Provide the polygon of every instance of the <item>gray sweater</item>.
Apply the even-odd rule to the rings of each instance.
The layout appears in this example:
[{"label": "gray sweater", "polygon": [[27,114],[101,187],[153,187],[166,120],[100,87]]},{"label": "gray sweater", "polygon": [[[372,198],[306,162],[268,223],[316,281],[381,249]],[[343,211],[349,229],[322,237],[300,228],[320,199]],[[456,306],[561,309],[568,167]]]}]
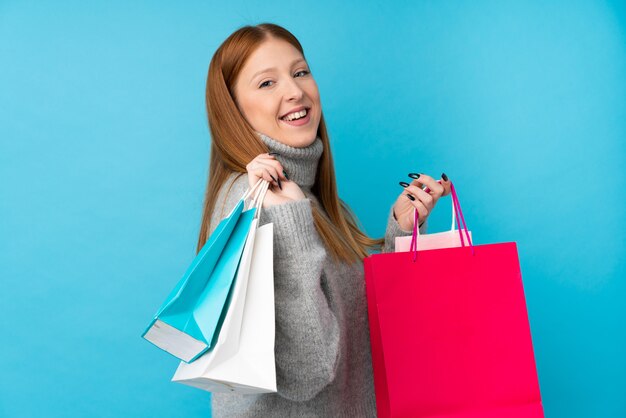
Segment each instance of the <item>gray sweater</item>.
[{"label": "gray sweater", "polygon": [[[375,417],[376,413],[363,268],[362,262],[336,264],[327,251],[314,226],[311,205],[319,203],[311,191],[323,147],[320,137],[307,147],[300,148],[290,147],[260,133],[262,139],[272,151],[280,153],[276,158],[281,162],[291,181],[296,181],[307,198],[262,209],[259,224],[273,223],[274,235],[275,318],[276,324],[275,355],[278,393],[255,395],[212,393],[213,417]],[[223,217],[227,215],[248,188],[248,177],[245,173],[235,180],[239,173],[233,173],[220,190],[211,221],[211,233]],[[402,230],[389,209],[383,252],[393,252],[395,236],[409,236],[412,232]],[[426,221],[419,231],[425,234],[427,226]]]}]

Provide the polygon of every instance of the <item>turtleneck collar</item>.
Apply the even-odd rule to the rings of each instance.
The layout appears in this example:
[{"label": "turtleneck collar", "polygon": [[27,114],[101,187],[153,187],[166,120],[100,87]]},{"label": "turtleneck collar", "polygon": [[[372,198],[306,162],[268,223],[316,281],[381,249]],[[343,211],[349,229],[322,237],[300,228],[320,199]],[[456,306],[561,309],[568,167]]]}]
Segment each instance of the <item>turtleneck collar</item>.
[{"label": "turtleneck collar", "polygon": [[318,135],[313,143],[305,147],[293,147],[280,142],[262,133],[257,132],[258,135],[268,147],[271,152],[275,152],[281,154],[275,157],[281,164],[287,173],[289,180],[296,182],[300,187],[309,189],[315,184],[317,168],[319,160],[323,152],[323,144],[321,139]]}]

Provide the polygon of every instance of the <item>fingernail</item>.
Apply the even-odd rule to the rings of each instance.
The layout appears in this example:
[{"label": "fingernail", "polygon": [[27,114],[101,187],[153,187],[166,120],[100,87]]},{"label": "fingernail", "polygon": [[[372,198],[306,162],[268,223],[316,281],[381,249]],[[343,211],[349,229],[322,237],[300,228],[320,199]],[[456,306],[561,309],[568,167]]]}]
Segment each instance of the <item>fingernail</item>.
[{"label": "fingernail", "polygon": [[418,179],[420,176],[420,174],[416,173],[409,173],[408,176],[414,179]]},{"label": "fingernail", "polygon": [[409,184],[403,181],[400,181],[399,184],[403,187],[405,188],[409,186]]},{"label": "fingernail", "polygon": [[286,180],[289,180],[289,178],[285,170],[283,170],[283,172],[284,176],[288,179]]},{"label": "fingernail", "polygon": [[272,155],[282,155],[276,152],[271,152],[267,154]]},{"label": "fingernail", "polygon": [[279,177],[278,179],[278,183],[280,190],[282,190],[281,181]]},{"label": "fingernail", "polygon": [[408,194],[406,195],[410,200],[415,201],[415,199],[412,195]]},{"label": "fingernail", "polygon": [[274,176],[270,174],[270,175],[275,182],[277,182],[277,180]]},{"label": "fingernail", "polygon": [[448,181],[448,178],[446,174],[444,173],[442,173],[441,176],[444,181]]}]

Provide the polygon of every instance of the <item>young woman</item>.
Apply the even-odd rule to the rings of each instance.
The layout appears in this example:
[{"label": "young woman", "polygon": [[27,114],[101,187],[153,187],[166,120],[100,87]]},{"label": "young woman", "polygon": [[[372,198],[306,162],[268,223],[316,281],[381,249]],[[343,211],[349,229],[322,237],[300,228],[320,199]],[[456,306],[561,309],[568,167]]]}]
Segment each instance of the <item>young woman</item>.
[{"label": "young woman", "polygon": [[414,209],[418,210],[422,233],[426,232],[426,220],[439,198],[450,192],[447,178],[437,181],[425,174],[410,173],[411,183],[399,182],[404,188],[389,211],[385,238],[371,239],[360,230],[348,206],[338,197],[331,151],[317,86],[298,40],[284,28],[268,23],[255,26],[246,26],[232,33],[216,51],[210,63],[206,92],[206,102],[212,139],[209,174],[198,246],[199,250],[222,218],[228,214],[246,190],[262,178],[272,183],[264,199],[259,225],[272,222],[274,226],[274,266],[276,329],[275,352],[278,393],[258,395],[212,394],[213,414],[218,417],[368,417],[376,415],[362,260],[372,248],[393,251],[395,237],[410,235],[413,227]]}]

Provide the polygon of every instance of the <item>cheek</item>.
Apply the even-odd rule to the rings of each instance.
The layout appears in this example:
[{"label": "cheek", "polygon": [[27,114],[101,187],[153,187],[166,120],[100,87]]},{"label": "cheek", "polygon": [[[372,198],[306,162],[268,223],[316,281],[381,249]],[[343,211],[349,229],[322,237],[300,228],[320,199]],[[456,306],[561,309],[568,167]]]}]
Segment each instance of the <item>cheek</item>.
[{"label": "cheek", "polygon": [[274,118],[276,112],[274,108],[265,96],[264,98],[258,97],[248,97],[246,101],[243,105],[244,112],[250,122],[264,123],[262,121],[267,121],[268,117]]},{"label": "cheek", "polygon": [[307,93],[308,95],[311,99],[317,106],[319,109],[320,103],[320,96],[319,91],[316,84],[313,82],[311,86],[307,89]]}]

